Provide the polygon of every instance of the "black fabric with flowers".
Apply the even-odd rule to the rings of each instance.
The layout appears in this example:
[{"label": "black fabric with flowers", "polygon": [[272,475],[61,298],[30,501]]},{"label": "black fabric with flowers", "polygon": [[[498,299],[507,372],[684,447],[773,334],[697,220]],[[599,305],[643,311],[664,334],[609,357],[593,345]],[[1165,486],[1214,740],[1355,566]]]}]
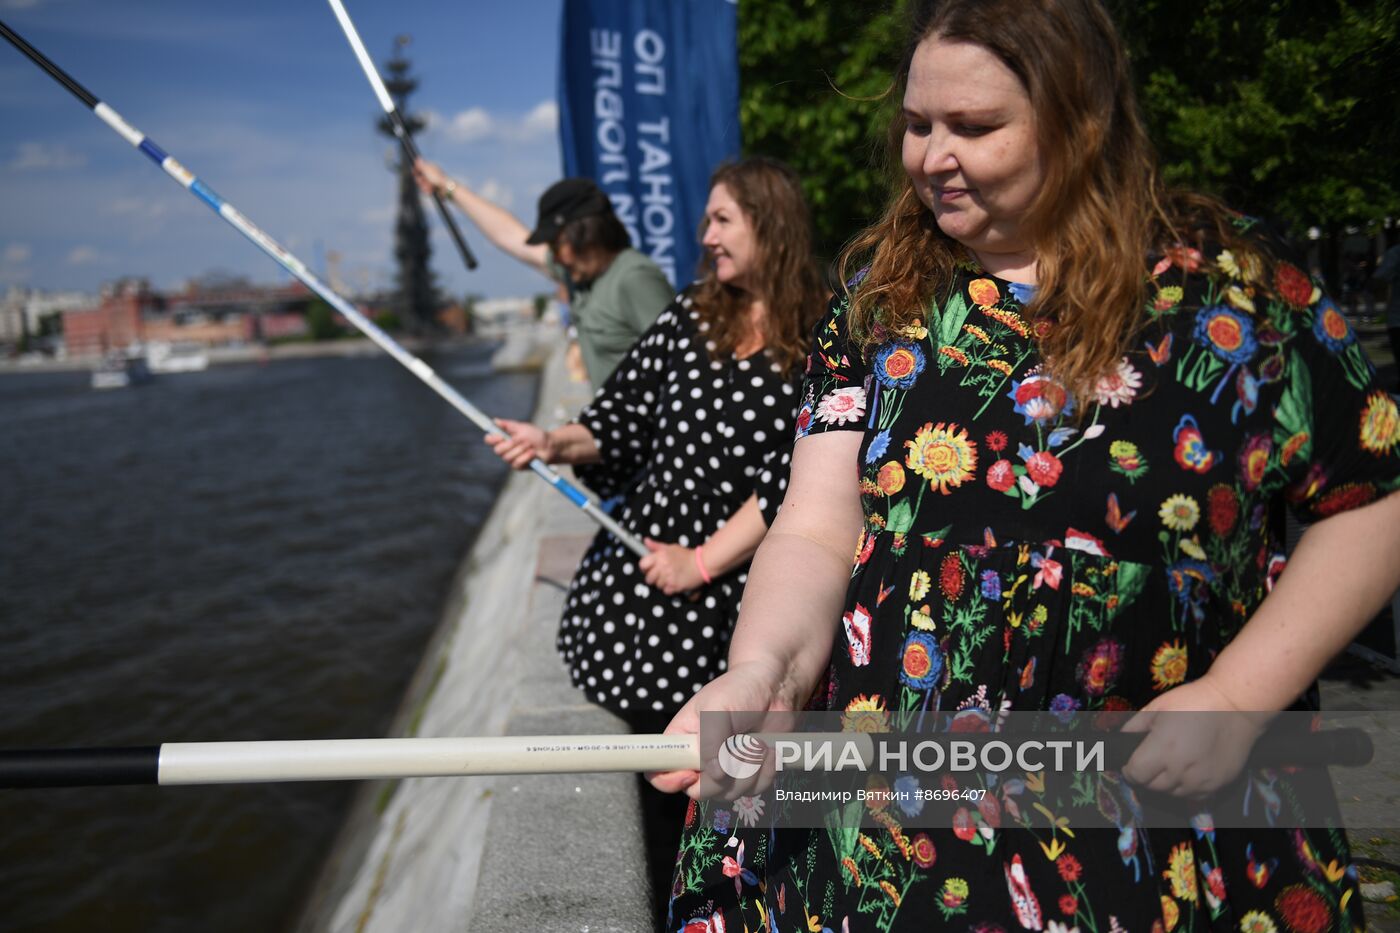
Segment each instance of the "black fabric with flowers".
[{"label": "black fabric with flowers", "polygon": [[[824,708],[894,717],[922,710],[1128,710],[1201,675],[1259,605],[1284,567],[1284,509],[1315,520],[1373,501],[1400,486],[1400,418],[1336,306],[1293,264],[1180,248],[1153,265],[1144,337],[1089,398],[1074,398],[1044,371],[1023,306],[1033,290],[968,267],[911,332],[889,335],[865,357],[848,342],[841,299],[817,329],[797,431],[861,430],[860,491],[865,518],[831,666]],[[672,918],[674,927],[824,931],[957,929],[983,931],[1329,931],[1361,924],[1361,909],[1344,833],[1322,830],[1143,829],[1126,808],[1111,815],[1118,828],[1057,831],[1017,825],[1032,805],[1070,813],[1029,781],[1005,780],[942,829],[904,831],[915,814],[892,805],[877,818],[885,829],[867,834],[733,829],[731,819],[765,809],[761,799],[703,806],[690,822],[678,862]],[[1284,827],[1290,818],[1286,775],[1252,772],[1253,789]]]},{"label": "black fabric with flowers", "polygon": [[[785,379],[767,355],[715,361],[706,352],[702,329],[686,292],[660,315],[577,418],[593,434],[602,455],[601,463],[576,469],[580,479],[599,495],[625,497],[614,518],[637,536],[693,547],[704,542],[753,494],[770,525],[787,485],[791,422],[797,403],[797,377]],[[596,703],[619,711],[672,712],[724,668],[728,642],[747,574],[747,565],[720,576],[691,599],[688,595],[668,596],[646,584],[635,555],[604,530],[599,532],[582,560],[567,595],[557,644],[575,683]]]}]

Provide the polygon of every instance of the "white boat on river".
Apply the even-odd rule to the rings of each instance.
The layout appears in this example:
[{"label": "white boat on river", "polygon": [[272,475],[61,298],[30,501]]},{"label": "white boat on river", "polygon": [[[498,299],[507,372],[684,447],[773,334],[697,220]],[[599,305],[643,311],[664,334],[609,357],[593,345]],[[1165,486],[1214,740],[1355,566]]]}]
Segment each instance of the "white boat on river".
[{"label": "white boat on river", "polygon": [[201,344],[190,342],[161,342],[149,344],[146,356],[150,370],[156,374],[204,371],[209,366],[209,358],[206,348]]},{"label": "white boat on river", "polygon": [[91,372],[91,387],[98,390],[117,389],[147,383],[151,378],[151,371],[143,356],[129,356],[118,353],[108,353]]}]

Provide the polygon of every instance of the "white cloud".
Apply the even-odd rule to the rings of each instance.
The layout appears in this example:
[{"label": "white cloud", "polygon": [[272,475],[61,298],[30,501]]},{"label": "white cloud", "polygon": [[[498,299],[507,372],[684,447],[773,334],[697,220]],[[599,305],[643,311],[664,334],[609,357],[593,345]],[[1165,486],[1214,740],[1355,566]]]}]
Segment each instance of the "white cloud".
[{"label": "white cloud", "polygon": [[105,261],[105,257],[94,248],[84,245],[74,247],[65,258],[67,264],[76,266],[89,265]]},{"label": "white cloud", "polygon": [[483,108],[474,107],[453,116],[447,125],[447,133],[452,139],[462,142],[475,142],[489,138],[497,133],[497,123]]},{"label": "white cloud", "polygon": [[87,163],[86,156],[68,149],[64,146],[34,142],[20,143],[15,156],[5,166],[12,171],[34,171],[67,169],[81,167]]},{"label": "white cloud", "polygon": [[6,247],[3,253],[3,257],[0,261],[7,265],[17,265],[25,263],[32,257],[32,250],[28,245],[20,243],[10,243]]},{"label": "white cloud", "polygon": [[[480,107],[475,107],[459,112],[444,122],[447,137],[457,142],[470,143],[487,141],[517,143],[533,142],[549,138],[556,132],[558,121],[558,108],[554,101],[546,99],[521,116],[507,116],[495,115]],[[440,118],[434,114],[431,125],[436,125]]]},{"label": "white cloud", "polygon": [[557,132],[559,116],[557,105],[553,100],[543,101],[537,105],[526,115],[521,124],[521,129],[528,139],[533,139],[551,136]]},{"label": "white cloud", "polygon": [[509,187],[502,184],[495,179],[487,179],[477,187],[477,191],[482,197],[508,209],[514,201],[514,191]]}]

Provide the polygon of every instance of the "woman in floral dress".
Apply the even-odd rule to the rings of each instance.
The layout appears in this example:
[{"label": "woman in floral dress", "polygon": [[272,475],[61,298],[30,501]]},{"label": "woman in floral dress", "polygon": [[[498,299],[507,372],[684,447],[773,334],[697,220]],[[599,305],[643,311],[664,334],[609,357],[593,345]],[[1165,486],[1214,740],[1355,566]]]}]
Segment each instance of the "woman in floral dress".
[{"label": "woman in floral dress", "polygon": [[[596,494],[625,497],[615,517],[622,526],[643,537],[651,553],[640,560],[604,530],[598,533],[573,578],[563,610],[558,645],[575,685],[641,733],[659,733],[686,699],[724,668],[726,649],[746,578],[748,562],[782,501],[787,478],[790,435],[807,336],[827,296],[812,262],[809,216],[799,181],[791,169],[771,159],[753,158],[722,166],[713,174],[704,222],[701,279],[683,292],[642,337],[574,422],[547,432],[527,423],[500,420],[505,433],[488,438],[500,456],[521,470],[534,458],[578,465],[580,477]],[[656,894],[664,905],[685,802],[640,783]]]},{"label": "woman in floral dress", "polygon": [[[848,249],[852,281],[814,332],[785,507],[755,558],[726,674],[699,692],[670,728],[695,732],[700,711],[826,710],[894,717],[911,710],[1267,711],[1316,708],[1315,678],[1400,584],[1400,418],[1335,305],[1252,223],[1203,198],[1169,194],[1159,184],[1113,24],[1096,0],[947,0],[924,5],[900,77],[904,108],[891,138],[907,172],[883,218]],[[678,858],[671,930],[903,930],[1320,933],[1363,925],[1345,834],[1335,829],[1142,828],[1127,808],[1110,814],[1118,829],[1088,829],[1073,816],[1041,829],[1017,817],[1039,805],[1059,815],[1042,782],[1008,779],[942,827],[927,828],[898,806],[879,808],[876,828],[860,832],[762,828],[775,806],[758,795],[692,807]],[[1151,733],[1124,775],[1153,791],[1195,795],[1234,777],[1257,734],[1244,716],[1198,738],[1218,770],[1203,776],[1162,755],[1163,737]],[[1315,521],[1284,569],[1284,508]],[[696,787],[693,771],[654,777],[668,791]],[[1253,788],[1271,808],[1281,795],[1269,774]]]}]

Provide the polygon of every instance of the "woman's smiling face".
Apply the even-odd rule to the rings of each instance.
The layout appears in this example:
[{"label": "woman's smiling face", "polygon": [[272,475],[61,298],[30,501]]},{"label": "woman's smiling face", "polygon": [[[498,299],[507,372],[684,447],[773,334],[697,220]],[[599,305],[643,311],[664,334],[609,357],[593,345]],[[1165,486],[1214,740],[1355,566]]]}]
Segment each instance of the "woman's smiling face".
[{"label": "woman's smiling face", "polygon": [[725,184],[719,183],[711,189],[705,212],[705,227],[701,241],[714,263],[716,277],[720,282],[745,289],[757,255],[756,237],[748,218]]},{"label": "woman's smiling face", "polygon": [[944,40],[935,35],[919,43],[912,60],[902,106],[906,123],[901,160],[920,200],[931,209],[941,231],[973,251],[989,270],[1019,266],[1028,256],[1033,263],[1032,246],[1023,231],[1023,218],[1041,188],[1043,176],[1030,97],[1018,77],[996,55],[976,44]]}]

